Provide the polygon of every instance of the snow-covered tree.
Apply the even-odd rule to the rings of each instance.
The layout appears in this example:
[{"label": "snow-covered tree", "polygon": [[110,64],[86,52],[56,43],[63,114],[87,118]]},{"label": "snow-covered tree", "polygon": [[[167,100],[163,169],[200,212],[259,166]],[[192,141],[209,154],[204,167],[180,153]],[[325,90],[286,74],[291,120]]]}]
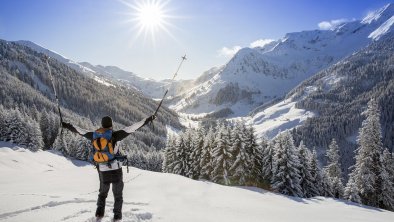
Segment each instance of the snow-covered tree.
[{"label": "snow-covered tree", "polygon": [[27,130],[28,137],[26,137],[26,145],[30,150],[34,151],[38,151],[38,150],[43,148],[43,141],[41,136],[41,132],[39,126],[37,122],[31,119],[27,121],[27,125],[24,127],[28,129]]},{"label": "snow-covered tree", "polygon": [[232,132],[233,144],[232,142],[231,150],[232,156],[234,160],[232,165],[230,169],[230,171],[232,179],[235,183],[236,184],[241,185],[245,185],[249,175],[251,174],[251,169],[250,167],[251,163],[251,159],[248,155],[245,149],[245,147],[242,141],[241,134],[242,134],[241,130],[242,128],[241,123],[237,123]]},{"label": "snow-covered tree", "polygon": [[315,196],[324,195],[324,193],[326,192],[322,191],[322,174],[320,169],[318,165],[318,161],[317,156],[316,149],[313,149],[308,161],[310,166],[310,173],[313,183],[311,187],[310,188],[309,193],[311,196]]},{"label": "snow-covered tree", "polygon": [[371,206],[378,206],[378,196],[381,185],[379,179],[379,175],[382,170],[380,158],[383,151],[381,127],[380,122],[380,114],[377,102],[375,100],[371,100],[368,104],[368,108],[364,113],[367,118],[363,121],[358,140],[359,146],[355,157],[356,161],[355,165],[349,179],[356,185],[362,203]]},{"label": "snow-covered tree", "polygon": [[357,185],[355,180],[355,176],[353,175],[354,171],[349,175],[349,179],[344,190],[344,199],[357,203],[361,203],[361,198],[359,194],[360,193],[359,190],[358,185]]},{"label": "snow-covered tree", "polygon": [[195,130],[189,127],[183,135],[184,137],[183,143],[184,141],[184,151],[186,156],[185,163],[185,176],[191,178],[193,177],[193,168],[192,166],[193,162],[192,158],[193,140],[193,135],[195,135]]},{"label": "snow-covered tree", "polygon": [[343,196],[344,188],[343,184],[342,173],[339,158],[340,158],[339,153],[339,148],[335,140],[336,139],[333,139],[327,151],[328,162],[326,167],[323,169],[326,171],[327,175],[328,178],[331,183],[332,193],[333,197],[338,198],[342,198]]},{"label": "snow-covered tree", "polygon": [[41,114],[40,121],[40,129],[41,129],[44,146],[44,150],[48,150],[52,144],[49,144],[49,135],[50,126],[47,112],[45,111],[44,110]]},{"label": "snow-covered tree", "polygon": [[333,186],[332,181],[331,181],[329,176],[328,175],[328,171],[327,173],[326,169],[322,169],[324,170],[321,170],[321,189],[320,191],[322,196],[329,197],[333,197]]},{"label": "snow-covered tree", "polygon": [[220,183],[222,183],[228,185],[230,184],[229,175],[229,170],[231,166],[231,155],[229,143],[229,137],[228,132],[225,125],[221,124],[218,128],[218,131],[216,135],[215,140],[216,145],[213,149],[212,151],[213,165],[213,170],[211,174],[211,178],[213,182]]},{"label": "snow-covered tree", "polygon": [[248,125],[246,133],[247,132],[246,136],[247,140],[245,142],[245,149],[251,161],[250,163],[251,167],[251,172],[249,185],[259,186],[263,181],[262,171],[263,157],[263,151],[259,145],[258,144],[255,135],[255,131],[253,126],[249,126]]},{"label": "snow-covered tree", "polygon": [[283,194],[299,197],[303,197],[303,193],[300,185],[299,162],[298,155],[294,144],[293,139],[289,131],[285,131],[285,132],[279,135],[275,147],[273,162],[273,176],[271,181],[273,189]]},{"label": "snow-covered tree", "polygon": [[204,143],[204,134],[203,130],[205,130],[201,127],[195,131],[192,138],[191,145],[192,145],[191,150],[191,176],[192,179],[198,179],[200,175],[201,170],[200,161]]},{"label": "snow-covered tree", "polygon": [[298,156],[300,163],[299,168],[301,180],[300,183],[303,193],[303,197],[308,197],[306,198],[312,197],[316,194],[315,190],[311,190],[315,188],[315,183],[314,179],[311,174],[311,167],[310,162],[309,160],[311,155],[308,149],[304,144],[302,140],[298,148]]},{"label": "snow-covered tree", "polygon": [[213,128],[211,126],[208,131],[207,135],[205,137],[201,154],[200,163],[199,161],[200,167],[200,174],[199,179],[210,180],[212,171],[213,171],[213,165],[212,151],[216,144],[215,143],[215,136]]},{"label": "snow-covered tree", "polygon": [[272,161],[274,153],[273,152],[273,146],[274,146],[266,137],[262,137],[261,140],[260,146],[262,151],[262,158],[263,156],[262,163],[262,175],[265,181],[271,181],[272,175]]},{"label": "snow-covered tree", "polygon": [[381,162],[382,166],[381,171],[378,177],[379,177],[380,185],[378,196],[379,207],[382,208],[389,210],[394,210],[394,185],[392,181],[394,176],[393,174],[394,172],[394,168],[393,170],[392,165],[391,154],[390,153],[386,148],[381,156]]},{"label": "snow-covered tree", "polygon": [[174,165],[173,169],[173,173],[178,174],[183,176],[187,176],[187,173],[189,169],[189,162],[188,164],[189,157],[190,153],[189,155],[188,149],[186,146],[185,140],[185,136],[186,135],[182,134],[177,139],[175,147],[176,156],[175,160],[173,164]]},{"label": "snow-covered tree", "polygon": [[0,103],[0,140],[5,140],[6,136],[7,128],[6,122],[6,119],[8,116],[3,106]]},{"label": "snow-covered tree", "polygon": [[167,140],[166,147],[164,151],[164,156],[163,167],[162,171],[166,173],[172,173],[173,171],[173,165],[176,157],[175,146],[175,139],[173,136],[169,136]]}]

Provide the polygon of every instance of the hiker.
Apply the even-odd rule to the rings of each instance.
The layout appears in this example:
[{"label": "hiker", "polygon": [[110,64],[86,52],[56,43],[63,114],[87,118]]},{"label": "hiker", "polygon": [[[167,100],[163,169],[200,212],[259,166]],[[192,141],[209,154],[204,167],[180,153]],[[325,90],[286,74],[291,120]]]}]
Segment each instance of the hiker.
[{"label": "hiker", "polygon": [[122,219],[123,189],[124,185],[123,181],[122,164],[116,157],[119,155],[119,151],[116,147],[116,143],[122,140],[135,131],[153,121],[156,117],[153,115],[121,130],[115,131],[112,130],[112,119],[108,116],[103,117],[101,122],[102,128],[99,129],[93,132],[89,132],[80,128],[74,126],[69,123],[62,122],[63,127],[88,139],[92,142],[94,149],[93,155],[90,158],[96,165],[98,171],[100,182],[100,188],[97,203],[97,207],[95,215],[98,220],[104,217],[105,205],[111,182],[112,184],[112,189],[114,197],[114,207],[113,211],[114,215],[114,221],[119,221]]}]

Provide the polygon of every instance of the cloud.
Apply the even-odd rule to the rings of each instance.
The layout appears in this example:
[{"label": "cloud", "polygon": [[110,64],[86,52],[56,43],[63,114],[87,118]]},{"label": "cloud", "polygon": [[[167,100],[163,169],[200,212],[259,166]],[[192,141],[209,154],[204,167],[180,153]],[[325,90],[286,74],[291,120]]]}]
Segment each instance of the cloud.
[{"label": "cloud", "polygon": [[[244,48],[244,47],[237,45],[236,46],[230,47],[224,47],[219,50],[218,51],[219,56],[226,57],[233,57],[240,49]],[[252,48],[258,47],[262,47],[276,40],[270,39],[260,39],[250,43],[249,47]]]},{"label": "cloud", "polygon": [[242,47],[240,46],[235,46],[231,48],[225,47],[221,48],[223,49],[218,50],[219,55],[222,56],[227,57],[231,57],[235,55]]},{"label": "cloud", "polygon": [[341,18],[343,19],[339,19],[328,21],[323,21],[318,24],[318,27],[322,30],[331,30],[335,28],[344,23],[349,21],[349,19],[347,19]]},{"label": "cloud", "polygon": [[276,40],[270,39],[260,39],[258,40],[257,40],[251,43],[250,46],[252,48],[259,47],[263,47],[268,44]]}]

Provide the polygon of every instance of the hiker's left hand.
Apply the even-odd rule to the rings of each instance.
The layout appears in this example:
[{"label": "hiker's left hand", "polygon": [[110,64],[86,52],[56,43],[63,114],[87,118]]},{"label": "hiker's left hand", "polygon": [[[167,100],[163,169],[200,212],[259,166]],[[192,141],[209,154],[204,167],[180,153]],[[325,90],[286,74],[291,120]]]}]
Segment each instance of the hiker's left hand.
[{"label": "hiker's left hand", "polygon": [[155,117],[157,116],[153,115],[149,117],[148,117],[147,121],[150,122],[151,122],[157,118]]}]

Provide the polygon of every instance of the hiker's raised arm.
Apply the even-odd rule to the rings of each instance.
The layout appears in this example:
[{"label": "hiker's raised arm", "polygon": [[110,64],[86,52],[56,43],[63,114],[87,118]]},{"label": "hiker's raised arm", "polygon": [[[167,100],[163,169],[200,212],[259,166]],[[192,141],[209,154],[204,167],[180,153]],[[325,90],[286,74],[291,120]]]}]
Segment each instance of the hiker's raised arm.
[{"label": "hiker's raised arm", "polygon": [[152,121],[157,117],[153,115],[148,117],[147,117],[136,123],[121,130],[114,132],[113,138],[114,136],[116,139],[116,141],[119,141],[123,139],[129,135],[147,124]]},{"label": "hiker's raised arm", "polygon": [[69,130],[74,133],[76,133],[90,140],[94,139],[93,138],[93,132],[90,132],[81,128],[74,126],[72,124],[64,122],[62,122],[62,127]]},{"label": "hiker's raised arm", "polygon": [[153,114],[152,116],[145,118],[138,122],[130,126],[124,128],[123,130],[127,133],[129,134],[134,132],[140,128],[144,126],[155,119],[156,118]]}]

